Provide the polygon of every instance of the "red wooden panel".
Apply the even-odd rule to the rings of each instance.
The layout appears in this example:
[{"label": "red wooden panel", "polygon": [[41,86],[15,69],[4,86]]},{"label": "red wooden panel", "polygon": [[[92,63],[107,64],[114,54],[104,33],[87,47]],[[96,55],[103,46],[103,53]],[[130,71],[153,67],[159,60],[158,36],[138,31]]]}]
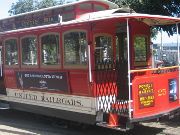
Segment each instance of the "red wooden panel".
[{"label": "red wooden panel", "polygon": [[[146,75],[142,76],[135,76],[132,83],[133,83],[132,87],[133,103],[133,117],[136,118],[142,118],[148,116],[152,116],[158,114],[164,113],[177,108],[178,106],[179,108],[179,87],[178,89],[179,84],[178,71],[173,71],[175,72],[159,73],[161,74],[155,73],[150,76]],[[171,92],[174,91],[174,94]]]},{"label": "red wooden panel", "polygon": [[78,71],[80,72],[76,71],[78,72],[70,72],[69,76],[70,80],[70,87],[72,94],[83,95],[89,95],[88,80],[88,73],[86,72],[82,72]]},{"label": "red wooden panel", "polygon": [[4,70],[5,76],[5,84],[6,88],[17,88],[16,78],[14,70],[7,69],[9,70]]}]

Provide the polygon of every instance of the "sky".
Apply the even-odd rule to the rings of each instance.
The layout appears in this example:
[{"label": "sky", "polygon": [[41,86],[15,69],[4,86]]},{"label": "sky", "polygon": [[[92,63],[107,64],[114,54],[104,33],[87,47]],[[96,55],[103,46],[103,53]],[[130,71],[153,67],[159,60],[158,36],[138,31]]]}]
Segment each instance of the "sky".
[{"label": "sky", "polygon": [[[167,33],[166,32],[162,32],[162,43],[177,43],[177,36],[175,33],[174,35],[169,37]],[[152,42],[156,44],[160,44],[161,42],[161,32],[159,32],[157,36],[156,40],[152,40]],[[180,43],[180,36],[179,34],[178,37],[179,39],[178,39]]]},{"label": "sky", "polygon": [[[19,0],[0,0],[1,1],[0,8],[1,9],[0,12],[0,19],[5,18],[9,16],[8,11],[11,7],[12,3],[15,3]],[[177,41],[177,36],[175,35],[170,37],[166,34],[168,33],[163,32],[162,39],[163,39],[163,43],[176,43]],[[161,43],[161,34],[159,33],[156,40],[153,40],[153,43]],[[179,40],[180,42],[180,37]]]},{"label": "sky", "polygon": [[0,10],[1,8],[0,13],[0,19],[5,18],[9,16],[8,11],[11,7],[12,3],[17,3],[15,2],[19,0],[0,0],[1,1],[0,4],[1,2],[0,6]]}]

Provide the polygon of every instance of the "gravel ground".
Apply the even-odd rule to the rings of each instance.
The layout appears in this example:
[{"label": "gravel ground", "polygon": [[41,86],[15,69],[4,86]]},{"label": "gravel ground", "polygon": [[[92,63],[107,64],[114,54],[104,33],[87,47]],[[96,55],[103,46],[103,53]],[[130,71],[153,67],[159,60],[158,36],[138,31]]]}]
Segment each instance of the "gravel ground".
[{"label": "gravel ground", "polygon": [[82,125],[78,125],[77,123],[70,126],[68,126],[61,121],[63,120],[59,120],[48,117],[41,116],[29,113],[19,111],[11,110],[0,110],[0,135],[86,135],[138,135],[180,135],[180,118],[179,116],[174,119],[169,120],[153,121],[144,123],[140,123],[140,124],[135,126],[134,129],[128,132],[113,131],[113,130],[103,128],[95,126],[87,126],[83,128],[82,129]]}]

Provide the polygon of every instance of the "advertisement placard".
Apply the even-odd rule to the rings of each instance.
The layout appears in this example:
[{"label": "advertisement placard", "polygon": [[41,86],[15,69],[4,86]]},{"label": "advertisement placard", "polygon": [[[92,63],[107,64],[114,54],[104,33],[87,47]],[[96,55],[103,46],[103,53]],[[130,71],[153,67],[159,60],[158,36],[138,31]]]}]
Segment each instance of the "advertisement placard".
[{"label": "advertisement placard", "polygon": [[68,91],[68,84],[67,73],[65,72],[36,72],[26,71],[22,71],[20,72],[16,72],[17,83],[17,87],[21,89],[32,89],[49,90],[55,90]]}]

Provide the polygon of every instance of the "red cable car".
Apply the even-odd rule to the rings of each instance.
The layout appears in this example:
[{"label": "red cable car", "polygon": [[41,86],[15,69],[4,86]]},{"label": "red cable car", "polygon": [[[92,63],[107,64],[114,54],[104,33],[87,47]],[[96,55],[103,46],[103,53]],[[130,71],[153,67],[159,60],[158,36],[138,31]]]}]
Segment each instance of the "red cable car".
[{"label": "red cable car", "polygon": [[165,67],[159,67],[157,68],[153,66],[152,51],[150,47],[150,35],[152,26],[167,25],[174,24],[178,25],[180,22],[180,18],[154,15],[139,14],[130,9],[120,9],[117,5],[107,1],[101,0],[85,0],[77,2],[39,10],[14,16],[0,20],[0,65],[1,69],[0,92],[1,108],[10,108],[51,116],[84,123],[91,124],[118,129],[128,129],[132,128],[133,123],[161,117],[170,113],[179,111],[180,106],[179,83],[179,44],[177,56],[176,65]]}]

